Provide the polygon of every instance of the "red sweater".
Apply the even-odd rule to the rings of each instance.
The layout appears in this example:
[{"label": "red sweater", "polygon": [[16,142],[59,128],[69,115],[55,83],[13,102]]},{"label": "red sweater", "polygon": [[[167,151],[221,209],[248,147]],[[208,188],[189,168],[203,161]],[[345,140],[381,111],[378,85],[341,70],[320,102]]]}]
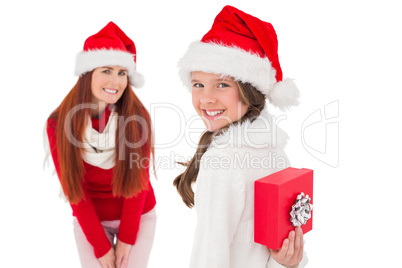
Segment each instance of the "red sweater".
[{"label": "red sweater", "polygon": [[[113,196],[112,190],[113,168],[109,169],[102,169],[84,162],[85,171],[83,187],[86,201],[82,200],[76,205],[71,204],[73,214],[77,219],[88,241],[94,248],[95,256],[98,258],[103,256],[111,249],[111,245],[100,222],[107,220],[120,220],[118,239],[123,242],[129,244],[134,245],[139,227],[139,224],[141,215],[153,209],[156,203],[152,186],[149,183],[149,189],[132,198],[118,198]],[[48,119],[47,132],[52,156],[58,176],[60,177],[60,171],[57,154],[56,141],[56,131],[57,119]],[[92,119],[92,127],[102,133],[110,114],[110,110],[106,109],[102,116],[105,120]]]}]

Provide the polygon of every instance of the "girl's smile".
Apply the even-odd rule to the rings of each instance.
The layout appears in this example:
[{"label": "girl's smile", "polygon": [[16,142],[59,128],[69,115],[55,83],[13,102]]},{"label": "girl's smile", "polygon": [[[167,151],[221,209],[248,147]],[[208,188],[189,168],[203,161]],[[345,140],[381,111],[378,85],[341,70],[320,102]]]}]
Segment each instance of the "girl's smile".
[{"label": "girl's smile", "polygon": [[191,73],[192,83],[192,99],[194,108],[202,119],[208,130],[212,132],[217,130],[239,120],[248,111],[248,106],[241,101],[239,89],[237,82],[231,77],[223,77],[220,75],[196,71]]},{"label": "girl's smile", "polygon": [[225,110],[224,109],[222,110],[207,109],[209,110],[203,109],[204,114],[208,119],[213,120],[214,120],[220,117]]}]

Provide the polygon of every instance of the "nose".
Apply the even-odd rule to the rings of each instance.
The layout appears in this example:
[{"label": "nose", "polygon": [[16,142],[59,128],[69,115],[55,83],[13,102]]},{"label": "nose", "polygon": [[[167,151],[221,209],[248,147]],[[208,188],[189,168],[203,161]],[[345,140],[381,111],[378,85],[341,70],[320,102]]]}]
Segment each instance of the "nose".
[{"label": "nose", "polygon": [[117,86],[120,82],[121,78],[122,77],[117,74],[119,73],[114,73],[108,77],[110,78],[109,81],[110,85],[115,86]]},{"label": "nose", "polygon": [[214,103],[216,102],[216,98],[215,98],[213,90],[210,88],[206,87],[203,91],[202,95],[200,99],[200,102],[205,105],[205,104],[209,104]]}]

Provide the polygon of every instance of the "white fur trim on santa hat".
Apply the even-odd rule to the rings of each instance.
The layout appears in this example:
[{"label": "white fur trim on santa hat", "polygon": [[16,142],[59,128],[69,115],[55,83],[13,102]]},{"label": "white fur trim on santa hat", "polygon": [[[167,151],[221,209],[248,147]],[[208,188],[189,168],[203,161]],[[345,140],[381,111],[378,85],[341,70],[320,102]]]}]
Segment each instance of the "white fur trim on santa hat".
[{"label": "white fur trim on santa hat", "polygon": [[229,47],[221,44],[211,43],[206,43],[197,41],[190,44],[189,48],[183,58],[179,61],[178,65],[180,69],[179,74],[184,85],[191,89],[191,72],[196,71],[200,71],[210,73],[227,75],[232,77],[236,80],[244,82],[249,82],[265,95],[270,91],[276,81],[275,76],[275,71],[267,57],[262,58],[258,55],[248,52],[236,47]]},{"label": "white fur trim on santa hat", "polygon": [[130,82],[133,86],[137,88],[142,87],[144,83],[144,79],[142,75],[136,71],[136,65],[134,61],[134,55],[130,53],[116,50],[111,50],[104,49],[100,50],[96,50],[84,51],[78,54],[76,60],[75,75],[81,75],[90,71],[94,70],[95,68],[107,66],[113,66],[115,65],[124,67],[127,69]]},{"label": "white fur trim on santa hat", "polygon": [[267,57],[262,58],[257,54],[243,50],[241,48],[214,43],[207,43],[196,41],[191,43],[188,50],[178,63],[180,79],[186,87],[191,91],[191,72],[196,71],[200,71],[210,73],[232,76],[235,80],[252,84],[255,88],[261,92],[276,106],[283,109],[298,103],[297,98],[299,95],[296,85],[289,79],[285,79],[286,81],[277,82],[275,77],[276,71]]}]

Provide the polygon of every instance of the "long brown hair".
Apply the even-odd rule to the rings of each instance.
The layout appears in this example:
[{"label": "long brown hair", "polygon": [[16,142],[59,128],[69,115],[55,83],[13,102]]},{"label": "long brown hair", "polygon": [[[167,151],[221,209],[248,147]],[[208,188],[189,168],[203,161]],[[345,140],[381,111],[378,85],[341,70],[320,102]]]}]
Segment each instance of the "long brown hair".
[{"label": "long brown hair", "polygon": [[249,83],[237,82],[239,88],[240,96],[242,103],[248,105],[248,110],[244,116],[239,120],[229,125],[214,132],[206,131],[204,132],[199,141],[195,154],[189,162],[185,163],[179,163],[187,167],[183,173],[176,177],[173,183],[185,204],[191,208],[194,204],[194,192],[191,185],[196,181],[198,175],[201,158],[208,148],[213,138],[221,134],[232,125],[242,123],[247,120],[253,120],[260,115],[266,104],[264,95]]},{"label": "long brown hair", "polygon": [[[150,115],[133,91],[128,80],[128,85],[120,99],[115,105],[115,110],[119,116],[115,142],[115,166],[113,172],[113,195],[120,197],[131,197],[136,195],[149,186],[148,177],[148,172],[150,161],[150,157],[154,155],[152,128]],[[81,154],[83,149],[79,144],[83,142],[85,129],[87,122],[92,114],[91,102],[92,98],[91,90],[92,72],[88,72],[79,78],[76,84],[71,90],[59,106],[49,117],[57,119],[56,134],[56,143],[58,154],[58,159],[60,170],[60,179],[63,190],[70,203],[75,204],[79,202],[84,196],[83,184],[84,178],[84,166]],[[130,160],[134,154],[137,162],[133,164]],[[132,146],[137,143],[143,146]]]}]

